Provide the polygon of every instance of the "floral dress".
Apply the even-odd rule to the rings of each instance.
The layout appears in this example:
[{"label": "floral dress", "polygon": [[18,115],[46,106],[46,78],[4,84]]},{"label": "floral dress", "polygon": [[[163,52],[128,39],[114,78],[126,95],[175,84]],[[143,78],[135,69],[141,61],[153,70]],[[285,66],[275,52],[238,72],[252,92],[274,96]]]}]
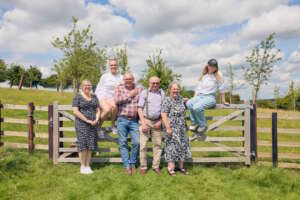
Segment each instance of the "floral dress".
[{"label": "floral dress", "polygon": [[[75,128],[77,136],[77,147],[79,151],[85,150],[89,150],[94,151],[98,150],[98,145],[97,126],[93,126],[89,124],[77,117],[75,119]],[[99,108],[99,103],[97,98],[95,95],[91,95],[91,99],[90,101],[85,99],[81,94],[77,94],[74,98],[73,100],[72,107],[78,107],[79,111],[88,119],[91,120],[95,120],[96,118],[96,113],[98,106]]]},{"label": "floral dress", "polygon": [[172,136],[165,135],[165,158],[167,162],[172,162],[183,161],[187,159],[191,158],[191,154],[189,140],[186,134],[187,130],[186,117],[186,110],[183,99],[180,95],[177,99],[170,97],[165,98],[162,107],[162,112],[167,114],[168,119],[172,130]]}]

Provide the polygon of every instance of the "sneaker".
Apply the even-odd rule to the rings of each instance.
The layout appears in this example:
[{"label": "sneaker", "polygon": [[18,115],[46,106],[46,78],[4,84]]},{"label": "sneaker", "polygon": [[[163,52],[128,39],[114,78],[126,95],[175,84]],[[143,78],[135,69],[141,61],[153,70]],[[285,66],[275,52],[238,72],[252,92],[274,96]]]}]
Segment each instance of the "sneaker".
[{"label": "sneaker", "polygon": [[93,172],[91,168],[89,167],[91,166],[87,166],[86,168],[85,166],[86,174],[92,174]]},{"label": "sneaker", "polygon": [[97,131],[98,137],[99,139],[103,139],[104,137],[104,133],[102,129],[98,129]]},{"label": "sneaker", "polygon": [[205,133],[208,127],[207,126],[201,127],[199,126],[196,131],[201,134],[204,134],[204,131]]},{"label": "sneaker", "polygon": [[196,125],[190,125],[189,128],[190,131],[195,131],[198,126]]},{"label": "sneaker", "polygon": [[115,135],[119,134],[118,133],[118,131],[116,127],[114,126],[110,129],[112,129],[112,133]]},{"label": "sneaker", "polygon": [[82,174],[86,174],[86,167],[82,165],[80,168],[80,173]]}]

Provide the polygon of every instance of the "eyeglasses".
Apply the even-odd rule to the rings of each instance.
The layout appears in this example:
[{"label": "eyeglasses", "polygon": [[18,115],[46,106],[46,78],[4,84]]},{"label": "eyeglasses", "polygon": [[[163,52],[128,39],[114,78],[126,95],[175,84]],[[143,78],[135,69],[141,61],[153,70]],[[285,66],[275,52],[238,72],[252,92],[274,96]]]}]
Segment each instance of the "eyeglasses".
[{"label": "eyeglasses", "polygon": [[92,87],[92,85],[84,85],[82,86],[88,87]]},{"label": "eyeglasses", "polygon": [[151,84],[155,85],[159,85],[161,83],[159,82],[152,82]]},{"label": "eyeglasses", "polygon": [[110,64],[110,66],[119,66],[116,64]]}]

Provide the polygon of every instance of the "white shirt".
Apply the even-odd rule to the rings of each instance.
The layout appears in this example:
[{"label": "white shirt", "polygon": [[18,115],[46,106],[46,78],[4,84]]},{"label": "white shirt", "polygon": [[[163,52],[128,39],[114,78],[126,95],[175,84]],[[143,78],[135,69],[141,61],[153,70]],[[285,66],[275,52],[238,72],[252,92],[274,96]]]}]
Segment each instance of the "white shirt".
[{"label": "white shirt", "polygon": [[202,77],[202,78],[199,82],[195,90],[197,94],[215,94],[218,89],[220,93],[224,93],[225,88],[223,79],[222,81],[217,81],[216,76],[213,74],[207,74]]},{"label": "white shirt", "polygon": [[119,73],[115,75],[114,75],[110,72],[108,72],[102,75],[98,84],[95,91],[96,96],[100,99],[114,99],[115,87],[123,82],[122,77]]}]

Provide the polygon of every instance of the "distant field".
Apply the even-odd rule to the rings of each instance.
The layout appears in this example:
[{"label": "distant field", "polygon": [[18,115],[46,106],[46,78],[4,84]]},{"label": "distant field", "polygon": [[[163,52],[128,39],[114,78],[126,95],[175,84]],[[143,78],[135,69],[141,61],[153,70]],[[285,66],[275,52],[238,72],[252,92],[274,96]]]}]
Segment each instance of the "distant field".
[{"label": "distant field", "polygon": [[[30,157],[26,150],[16,150],[4,148],[0,148],[0,199],[83,199],[87,196],[91,199],[222,199],[297,199],[300,195],[300,175],[298,170],[275,169],[254,165],[249,168],[239,165],[226,166],[220,165],[212,167],[197,165],[189,165],[188,168],[191,173],[189,177],[179,176],[173,179],[167,175],[165,165],[161,178],[151,172],[144,177],[137,175],[129,178],[124,175],[121,165],[94,165],[95,174],[87,177],[79,174],[79,166],[75,164],[60,164],[54,167],[47,157],[47,153],[38,150]],[[61,104],[71,104],[73,93],[63,93],[33,90],[0,89],[0,99],[2,103],[25,105],[30,102],[45,106],[57,101]],[[300,129],[300,121],[282,119],[278,120],[278,128]],[[5,117],[26,119],[28,111],[6,110],[1,114]],[[279,141],[290,142],[300,142],[300,134],[283,134],[279,132],[278,137]],[[207,133],[211,136],[242,136],[241,131],[229,131],[223,132],[216,131]],[[27,125],[12,124],[4,123],[3,130],[27,131]],[[226,115],[232,112],[232,110],[208,110],[207,115],[215,116]],[[271,119],[258,119],[258,128],[271,128]],[[300,148],[279,147],[279,152],[300,154]],[[27,138],[17,137],[2,137],[5,142],[27,142]],[[278,116],[289,116],[300,117],[300,112],[284,111],[278,111]],[[271,134],[258,132],[258,140],[271,141]],[[47,119],[47,112],[35,111],[35,119]],[[224,126],[241,126],[241,120],[226,122]],[[47,132],[47,126],[39,125],[35,127],[35,132]],[[191,146],[212,146],[212,143],[200,142],[193,142]],[[200,153],[204,156],[223,156],[228,153]],[[271,152],[271,147],[259,147],[259,152]],[[118,146],[107,142],[100,142],[100,146],[105,147]],[[47,144],[47,139],[35,139],[35,143],[42,144]],[[258,113],[271,114],[272,110],[258,109]],[[300,163],[300,160],[285,160],[283,161]],[[73,126],[73,122],[66,122],[64,126]],[[76,136],[71,132],[66,132],[66,136]],[[229,145],[241,145],[240,141]],[[261,161],[266,161],[271,159],[265,158],[260,158]],[[110,126],[110,122],[106,122],[105,126]]]}]

